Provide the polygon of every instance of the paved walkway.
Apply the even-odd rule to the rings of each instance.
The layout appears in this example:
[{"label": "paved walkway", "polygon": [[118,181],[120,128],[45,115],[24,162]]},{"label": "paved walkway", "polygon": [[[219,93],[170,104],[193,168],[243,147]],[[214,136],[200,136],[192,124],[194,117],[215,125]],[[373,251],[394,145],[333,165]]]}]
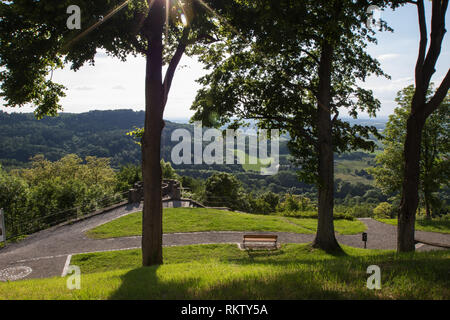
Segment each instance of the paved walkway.
[{"label": "paved walkway", "polygon": [[[64,267],[68,264],[72,255],[79,253],[102,251],[110,251],[137,248],[141,246],[141,236],[105,239],[90,239],[85,236],[85,231],[120,217],[143,209],[141,204],[127,205],[73,224],[48,229],[32,235],[18,243],[13,243],[0,250],[0,279],[2,275],[2,270],[9,268],[10,273],[19,272],[17,267],[29,267],[20,269],[21,273],[25,269],[32,271],[25,278],[42,278],[62,275]],[[170,246],[196,244],[225,243],[240,243],[245,232],[218,231],[212,232],[172,233],[163,235],[163,246]],[[367,249],[396,249],[396,227],[379,222],[369,218],[360,220],[367,225],[368,240]],[[277,234],[281,243],[305,243],[313,241],[315,235],[309,234],[300,234],[284,232],[261,232],[269,234]],[[450,235],[417,231],[416,236],[429,242],[450,244]],[[361,240],[361,234],[353,235],[342,235],[336,234],[337,240],[342,244],[361,248],[365,245]],[[418,251],[427,250],[440,249],[440,248],[418,243],[416,247]]]}]

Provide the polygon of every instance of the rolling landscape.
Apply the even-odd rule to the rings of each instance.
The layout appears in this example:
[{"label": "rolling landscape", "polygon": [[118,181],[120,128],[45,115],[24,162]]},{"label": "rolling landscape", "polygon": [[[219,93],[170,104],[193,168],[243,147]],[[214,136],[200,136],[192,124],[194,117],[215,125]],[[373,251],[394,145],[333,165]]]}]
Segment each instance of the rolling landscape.
[{"label": "rolling landscape", "polygon": [[[133,312],[173,319],[278,319],[310,313],[314,316],[345,310],[345,317],[366,316],[354,311],[358,300],[368,300],[363,309],[391,313],[376,300],[390,300],[406,319],[419,309],[445,314],[450,296],[450,47],[446,33],[449,0],[384,1],[316,0],[109,0],[85,1],[12,0],[0,2],[0,311],[64,316],[68,313],[105,317],[107,311],[129,317]],[[51,305],[5,308],[9,300],[93,300],[90,311],[81,310],[82,304],[66,305],[61,314]],[[104,304],[98,300],[132,300],[131,304]],[[426,300],[442,300],[442,304],[425,305]],[[421,300],[406,305],[399,300]],[[353,300],[351,305],[333,300]]]}]

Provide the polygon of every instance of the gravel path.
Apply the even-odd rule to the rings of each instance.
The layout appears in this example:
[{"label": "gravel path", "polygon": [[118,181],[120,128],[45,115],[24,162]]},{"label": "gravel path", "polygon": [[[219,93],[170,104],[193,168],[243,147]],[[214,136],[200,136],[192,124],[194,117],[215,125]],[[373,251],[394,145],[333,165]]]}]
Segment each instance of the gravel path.
[{"label": "gravel path", "polygon": [[[22,266],[29,267],[33,271],[24,278],[42,278],[62,275],[64,267],[70,260],[70,255],[87,252],[120,250],[141,247],[141,236],[106,239],[90,239],[85,236],[85,231],[120,217],[143,209],[141,204],[134,205],[127,205],[73,224],[51,228],[32,235],[20,242],[9,244],[4,248],[0,249],[0,281],[1,279],[1,270]],[[163,235],[163,246],[169,246],[196,244],[229,243],[240,243],[244,234],[249,232],[215,231],[209,232],[173,233]],[[367,225],[368,240],[367,249],[396,249],[396,227],[369,219],[359,219]],[[314,234],[300,234],[284,232],[259,232],[257,233],[277,234],[280,243],[305,243],[313,241]],[[445,234],[417,231],[417,237],[434,243],[444,243],[450,245],[450,234]],[[361,234],[353,235],[344,235],[336,234],[337,240],[343,244],[355,247],[363,248],[364,244],[361,240]],[[431,250],[440,248],[418,243],[416,246],[417,250]],[[11,269],[13,273],[15,269]]]}]

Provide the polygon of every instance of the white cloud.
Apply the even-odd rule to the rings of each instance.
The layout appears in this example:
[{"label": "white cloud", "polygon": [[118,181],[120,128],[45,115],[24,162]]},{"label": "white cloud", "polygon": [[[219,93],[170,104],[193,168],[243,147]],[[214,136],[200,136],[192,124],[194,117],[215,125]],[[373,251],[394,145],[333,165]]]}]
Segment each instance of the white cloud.
[{"label": "white cloud", "polygon": [[380,62],[392,60],[396,59],[402,56],[401,54],[389,53],[387,54],[383,54],[378,56],[377,58]]},{"label": "white cloud", "polygon": [[401,78],[392,80],[382,79],[383,80],[377,79],[370,79],[365,83],[360,85],[363,87],[374,91],[375,95],[390,96],[390,94],[395,93],[409,85],[413,84],[413,79],[410,77]]},{"label": "white cloud", "polygon": [[82,91],[91,91],[95,89],[94,87],[88,86],[83,86],[79,87],[76,87],[75,90]]}]

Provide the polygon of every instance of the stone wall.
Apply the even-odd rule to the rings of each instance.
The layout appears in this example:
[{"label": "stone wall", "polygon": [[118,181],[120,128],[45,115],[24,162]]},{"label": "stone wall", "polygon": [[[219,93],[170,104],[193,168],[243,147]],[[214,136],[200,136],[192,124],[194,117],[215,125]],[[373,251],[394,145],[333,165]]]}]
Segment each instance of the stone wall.
[{"label": "stone wall", "polygon": [[[164,179],[162,182],[162,198],[166,200],[168,199],[175,200],[181,200],[181,186],[179,181],[171,179]],[[128,198],[128,202],[131,203],[139,202],[143,200],[143,182],[138,182],[134,184],[133,188],[129,190]]]}]

